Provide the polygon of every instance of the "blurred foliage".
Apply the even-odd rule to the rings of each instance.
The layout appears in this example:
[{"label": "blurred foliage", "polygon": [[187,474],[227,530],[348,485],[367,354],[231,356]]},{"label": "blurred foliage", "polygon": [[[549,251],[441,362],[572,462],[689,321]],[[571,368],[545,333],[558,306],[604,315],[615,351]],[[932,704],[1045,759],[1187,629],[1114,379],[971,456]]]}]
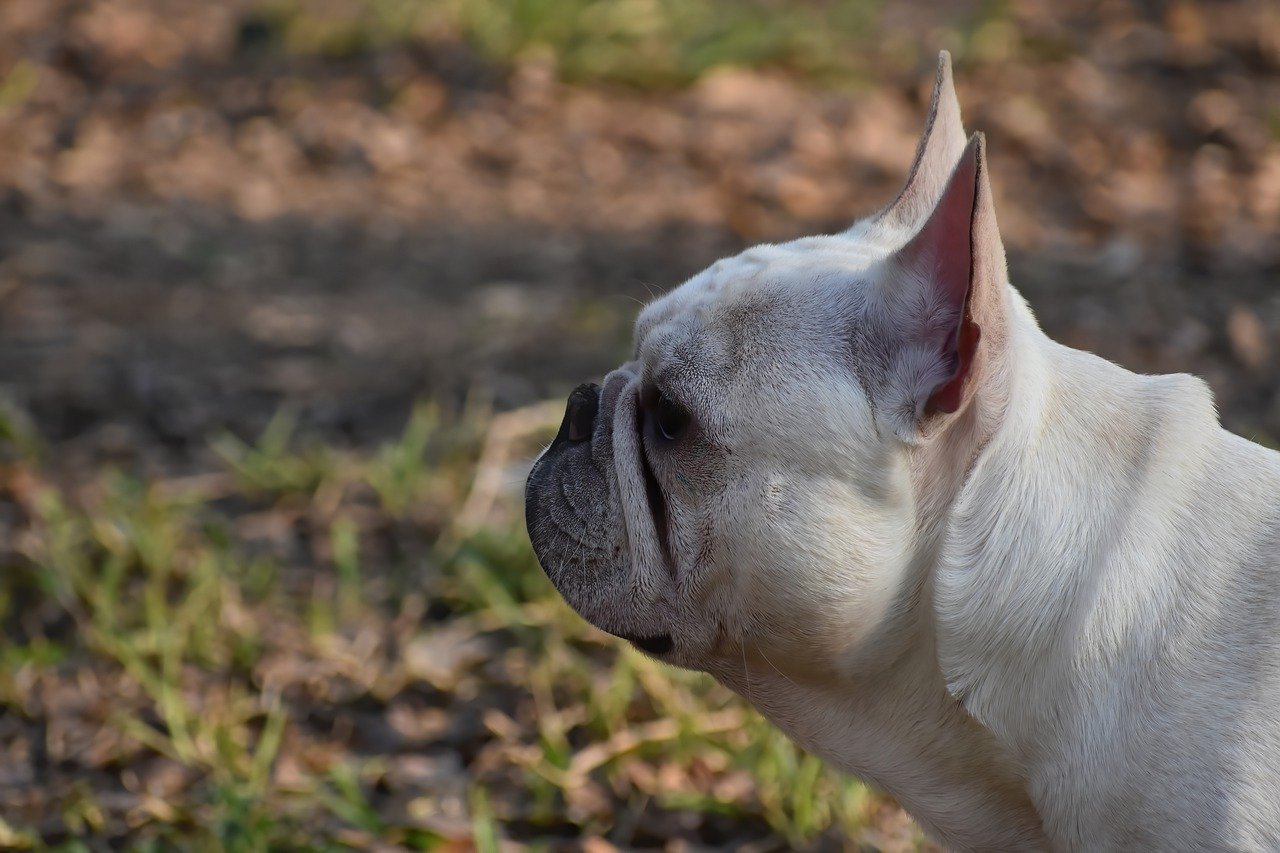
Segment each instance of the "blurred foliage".
[{"label": "blurred foliage", "polygon": [[816,79],[846,77],[860,72],[862,55],[880,7],[879,0],[549,0],[438,0],[426,3],[409,0],[352,0],[336,3],[316,3],[303,0],[271,0],[264,10],[287,50],[338,57],[368,51],[391,42],[409,42],[420,39],[460,38],[473,45],[486,60],[502,63],[541,57],[553,62],[561,78],[569,82],[604,81],[650,88],[683,85],[719,66],[781,67]]},{"label": "blurred foliage", "polygon": [[36,66],[30,60],[20,60],[0,78],[0,112],[18,105],[25,101],[37,85],[39,75]]}]

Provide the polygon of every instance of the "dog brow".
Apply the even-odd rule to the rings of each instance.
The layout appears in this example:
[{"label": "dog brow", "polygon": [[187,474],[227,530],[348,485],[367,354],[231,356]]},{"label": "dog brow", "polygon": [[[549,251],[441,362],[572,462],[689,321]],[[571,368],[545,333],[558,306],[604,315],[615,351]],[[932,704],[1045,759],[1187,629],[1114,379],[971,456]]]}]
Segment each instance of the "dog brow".
[{"label": "dog brow", "polygon": [[633,344],[632,360],[639,360],[643,345],[649,334],[658,322],[653,309],[656,303],[652,303],[642,310],[637,318],[633,334]]}]

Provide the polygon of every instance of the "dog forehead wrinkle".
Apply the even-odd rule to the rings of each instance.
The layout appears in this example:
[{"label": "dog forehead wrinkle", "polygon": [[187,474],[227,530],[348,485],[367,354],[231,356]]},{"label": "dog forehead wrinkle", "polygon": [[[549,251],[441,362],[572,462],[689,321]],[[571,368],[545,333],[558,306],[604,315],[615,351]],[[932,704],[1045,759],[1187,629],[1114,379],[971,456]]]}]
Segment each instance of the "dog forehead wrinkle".
[{"label": "dog forehead wrinkle", "polygon": [[690,376],[709,371],[713,372],[719,361],[715,356],[713,339],[707,334],[704,316],[701,311],[691,311],[667,318],[651,328],[640,345],[637,356],[643,367],[644,379],[663,387],[663,382],[687,380]]},{"label": "dog forehead wrinkle", "polygon": [[845,234],[801,238],[784,244],[761,244],[747,249],[735,256],[719,260],[643,308],[636,320],[634,331],[634,356],[639,359],[649,335],[666,321],[686,313],[709,311],[743,298],[755,298],[758,294],[794,291],[824,296],[862,281],[866,270],[888,250],[875,241],[852,239]]},{"label": "dog forehead wrinkle", "polygon": [[634,333],[637,350],[652,328],[691,305],[713,299],[732,282],[748,277],[761,265],[744,259],[743,254],[719,260],[645,306],[637,317]]}]

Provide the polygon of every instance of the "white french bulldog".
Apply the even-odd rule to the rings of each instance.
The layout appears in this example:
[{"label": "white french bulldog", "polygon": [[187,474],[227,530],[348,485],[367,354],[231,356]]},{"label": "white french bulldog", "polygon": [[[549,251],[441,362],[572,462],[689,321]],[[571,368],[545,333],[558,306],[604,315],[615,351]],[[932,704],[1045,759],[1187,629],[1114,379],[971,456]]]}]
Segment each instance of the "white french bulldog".
[{"label": "white french bulldog", "polygon": [[526,490],[527,526],[541,563],[566,600],[589,621],[670,663],[706,671],[739,693],[804,747],[891,793],[942,844],[963,850],[1280,850],[1280,455],[1222,430],[1207,386],[1188,375],[1141,376],[1048,339],[1008,280],[980,134],[965,140],[946,53],[942,54],[927,126],[906,186],[893,204],[840,234],[756,247],[716,264],[645,308],[636,323],[634,360],[572,395],[560,433],[534,466]]}]

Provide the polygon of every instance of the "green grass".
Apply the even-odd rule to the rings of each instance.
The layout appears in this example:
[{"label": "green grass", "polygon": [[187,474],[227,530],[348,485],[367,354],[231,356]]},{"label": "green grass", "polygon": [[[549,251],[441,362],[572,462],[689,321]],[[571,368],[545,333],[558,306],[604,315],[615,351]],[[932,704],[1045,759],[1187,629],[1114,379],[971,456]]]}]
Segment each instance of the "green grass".
[{"label": "green grass", "polygon": [[[562,604],[535,563],[520,521],[518,461],[533,452],[554,425],[553,408],[449,422],[431,406],[419,406],[399,439],[369,453],[340,451],[299,435],[283,414],[253,443],[223,437],[214,443],[224,467],[184,481],[146,480],[107,469],[69,486],[46,467],[40,441],[17,414],[6,415],[0,435],[0,498],[11,546],[0,566],[0,624],[5,632],[0,669],[0,719],[23,720],[26,735],[5,734],[6,750],[26,741],[64,771],[44,777],[4,810],[0,845],[27,849],[84,842],[218,850],[369,847],[384,843],[428,850],[464,842],[486,851],[513,837],[527,842],[604,834],[625,845],[626,821],[645,825],[652,811],[726,815],[785,845],[800,845],[833,825],[857,838],[878,798],[805,755],[709,678],[661,666],[588,627]],[[379,747],[378,734],[403,718],[423,731]],[[404,770],[434,763],[444,775],[404,783]]]},{"label": "green grass", "polygon": [[608,84],[644,89],[684,88],[719,68],[771,69],[804,79],[813,86],[844,86],[884,79],[887,70],[912,71],[931,64],[939,48],[951,49],[957,62],[1057,62],[1073,56],[1079,48],[1065,37],[1023,28],[1008,0],[988,0],[971,7],[939,8],[929,31],[893,30],[882,21],[883,0],[436,0],[427,3],[420,0],[260,0],[257,19],[274,48],[288,54],[317,56],[339,60],[373,54],[390,46],[464,42],[489,66],[504,70],[528,61],[547,64],[561,81],[577,84]]},{"label": "green grass", "polygon": [[777,67],[817,79],[830,80],[860,75],[865,69],[864,57],[880,5],[879,0],[802,0],[796,3],[779,0],[441,0],[427,4],[413,0],[365,0],[323,5],[297,0],[266,0],[263,10],[284,47],[292,52],[341,57],[367,52],[388,44],[439,39],[462,39],[474,46],[483,58],[501,65],[538,57],[551,62],[562,79],[571,82],[602,81],[649,88],[685,85],[719,66]]}]

